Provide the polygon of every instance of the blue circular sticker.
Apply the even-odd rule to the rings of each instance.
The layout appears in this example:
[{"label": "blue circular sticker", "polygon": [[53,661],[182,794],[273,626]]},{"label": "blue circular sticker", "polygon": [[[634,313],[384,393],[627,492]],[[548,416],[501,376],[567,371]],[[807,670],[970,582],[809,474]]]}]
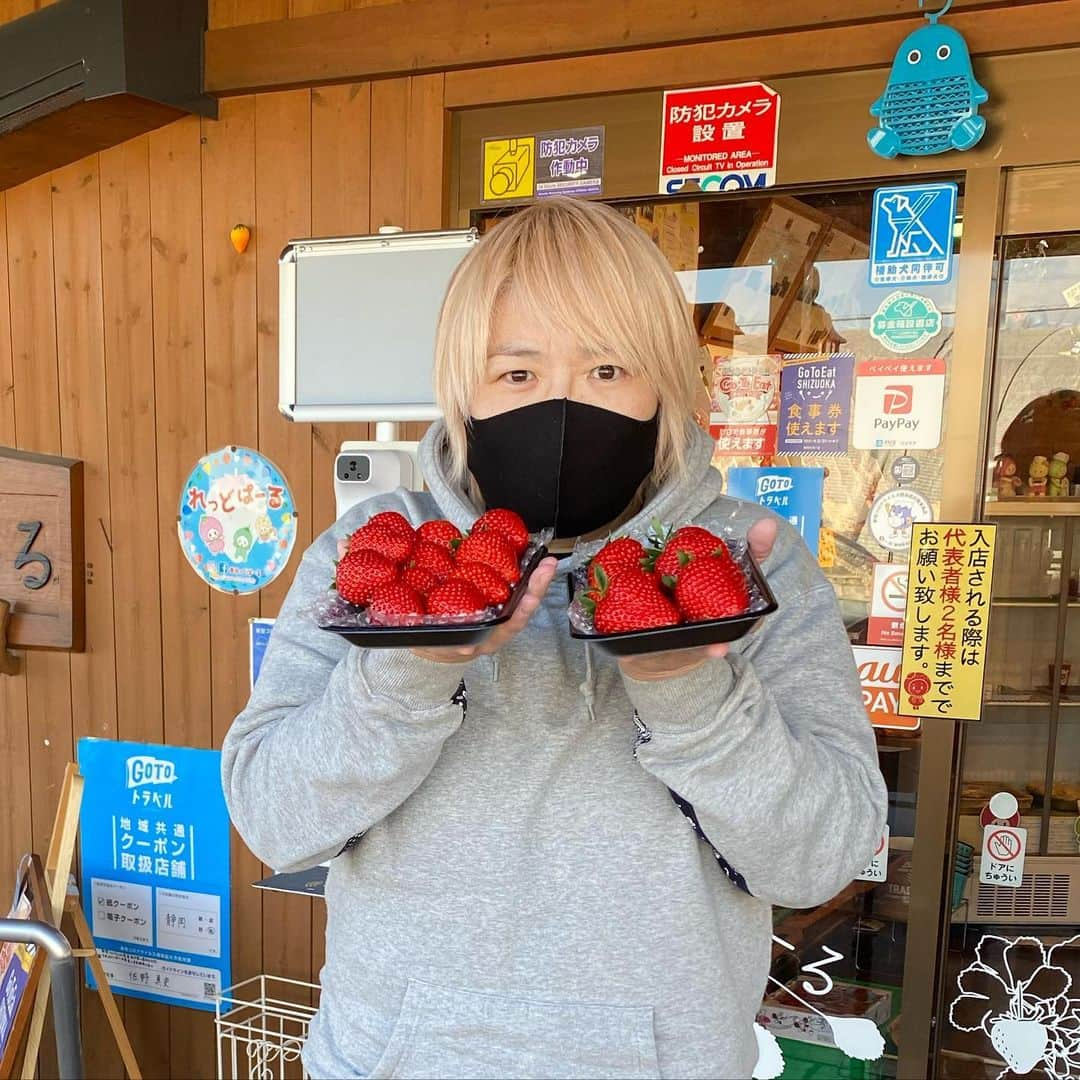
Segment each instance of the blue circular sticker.
[{"label": "blue circular sticker", "polygon": [[202,458],[188,477],[181,495],[178,518],[178,533],[185,556],[196,573],[210,586],[225,593],[250,594],[271,583],[282,571],[290,558],[296,537],[296,514],[290,491],[280,471],[259,452],[243,447],[225,447]]}]

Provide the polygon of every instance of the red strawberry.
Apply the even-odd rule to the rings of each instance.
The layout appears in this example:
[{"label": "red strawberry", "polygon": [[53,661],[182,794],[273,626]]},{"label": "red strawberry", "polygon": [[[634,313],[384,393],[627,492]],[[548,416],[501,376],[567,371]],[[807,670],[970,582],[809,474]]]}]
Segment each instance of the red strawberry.
[{"label": "red strawberry", "polygon": [[675,590],[675,598],[681,612],[688,621],[700,621],[727,617],[744,613],[749,605],[749,595],[746,580],[740,567],[730,558],[718,558],[698,557],[681,571]]},{"label": "red strawberry", "polygon": [[489,605],[496,606],[503,604],[508,600],[511,592],[510,586],[494,569],[482,563],[459,560],[455,574],[450,580],[467,580],[479,590]]},{"label": "red strawberry", "polygon": [[479,533],[473,532],[461,542],[456,554],[459,562],[479,562],[492,568],[511,585],[520,580],[521,574],[518,557],[508,541],[497,532],[489,531]]},{"label": "red strawberry", "polygon": [[484,513],[474,524],[471,531],[474,535],[489,532],[498,533],[506,539],[519,559],[529,545],[530,537],[529,531],[523,519],[516,513],[507,509],[493,509]]},{"label": "red strawberry", "polygon": [[589,569],[589,584],[594,587],[598,586],[597,570],[602,569],[611,581],[620,574],[627,569],[642,569],[643,562],[647,557],[644,547],[639,541],[629,537],[622,537],[608,542],[591,561]]},{"label": "red strawberry", "polygon": [[688,526],[677,530],[667,542],[662,552],[655,562],[654,573],[667,584],[672,586],[678,579],[681,571],[693,560],[700,557],[716,557],[723,560],[728,555],[727,548],[722,539],[705,529],[694,526]]},{"label": "red strawberry", "polygon": [[449,549],[454,541],[460,540],[462,535],[459,529],[450,522],[442,519],[423,522],[416,530],[419,538],[430,543]]},{"label": "red strawberry", "polygon": [[386,625],[416,625],[421,621],[425,611],[424,599],[414,590],[401,582],[393,582],[378,587],[374,590],[369,608],[369,616],[372,623]]},{"label": "red strawberry", "polygon": [[401,581],[407,586],[419,593],[422,597],[427,595],[439,582],[440,578],[433,572],[423,567],[417,566],[409,566],[402,572]]},{"label": "red strawberry", "polygon": [[350,538],[349,551],[374,550],[397,564],[404,563],[412,554],[414,543],[411,532],[407,534],[392,526],[388,526],[372,521],[358,529]]},{"label": "red strawberry", "polygon": [[615,581],[610,581],[595,605],[594,626],[599,633],[606,634],[676,625],[680,621],[677,607],[664,592],[656,579],[643,570],[625,569]]},{"label": "red strawberry", "polygon": [[453,574],[455,570],[455,563],[449,552],[443,547],[428,541],[420,540],[415,547],[410,565],[431,572],[440,582]]},{"label": "red strawberry", "polygon": [[400,581],[393,581],[386,585],[380,585],[372,594],[372,600],[367,609],[371,621],[383,625],[415,626],[423,617],[424,610],[423,597],[416,591]]},{"label": "red strawberry", "polygon": [[397,568],[393,562],[377,552],[372,550],[349,551],[337,565],[336,581],[338,592],[346,601],[359,606],[368,605],[375,590],[380,586],[395,581],[397,574]]},{"label": "red strawberry", "polygon": [[436,586],[427,597],[427,610],[430,615],[456,616],[481,615],[488,606],[483,596],[477,588],[469,582],[460,579],[446,581]]},{"label": "red strawberry", "polygon": [[410,537],[414,537],[414,530],[410,522],[401,513],[394,511],[385,511],[374,515],[367,524],[378,525],[403,533]]}]

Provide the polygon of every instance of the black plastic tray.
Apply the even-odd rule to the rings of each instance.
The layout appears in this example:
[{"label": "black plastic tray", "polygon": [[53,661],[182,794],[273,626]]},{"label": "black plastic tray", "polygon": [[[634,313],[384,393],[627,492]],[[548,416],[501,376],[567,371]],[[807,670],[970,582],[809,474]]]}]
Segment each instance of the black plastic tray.
[{"label": "black plastic tray", "polygon": [[423,626],[320,626],[323,630],[340,636],[354,645],[366,648],[400,648],[449,647],[477,644],[487,637],[495,628],[509,620],[526,591],[530,577],[540,563],[548,554],[546,547],[541,545],[533,553],[522,568],[522,576],[498,615],[482,622]]},{"label": "black plastic tray", "polygon": [[[629,656],[655,652],[692,648],[735,641],[747,635],[761,618],[776,611],[778,604],[763,574],[753,557],[748,552],[740,557],[740,561],[765,602],[765,606],[747,614],[719,619],[682,624],[675,626],[625,632],[606,635],[583,633],[570,624],[571,637],[593,643],[614,656]],[[574,596],[574,581],[572,573],[566,578],[572,603]]]}]

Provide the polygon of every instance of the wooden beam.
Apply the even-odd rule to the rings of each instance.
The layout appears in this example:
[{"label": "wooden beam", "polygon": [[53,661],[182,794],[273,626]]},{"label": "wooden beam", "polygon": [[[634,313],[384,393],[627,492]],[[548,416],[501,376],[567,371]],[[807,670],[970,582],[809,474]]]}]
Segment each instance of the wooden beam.
[{"label": "wooden beam", "polygon": [[[860,0],[856,17],[851,7],[824,0],[772,0],[767,4],[720,4],[699,0],[679,4],[634,0],[598,4],[595,0],[547,0],[543,3],[523,3],[519,0],[412,0],[405,2],[211,30],[206,35],[206,90],[222,94],[448,70],[555,57],[591,54],[843,26],[869,31],[875,21],[889,20],[913,27],[921,20],[909,0]],[[1035,0],[955,0],[955,17],[1030,4]]]},{"label": "wooden beam", "polygon": [[[894,21],[887,29],[872,23],[773,34],[768,36],[631,51],[596,57],[576,57],[503,65],[498,67],[447,72],[444,103],[448,109],[530,100],[541,94],[545,99],[667,87],[852,70],[890,65],[901,38],[919,24],[918,16]],[[972,54],[987,55],[1080,45],[1080,0],[1041,0],[991,11],[957,12],[948,22],[966,36]]]}]

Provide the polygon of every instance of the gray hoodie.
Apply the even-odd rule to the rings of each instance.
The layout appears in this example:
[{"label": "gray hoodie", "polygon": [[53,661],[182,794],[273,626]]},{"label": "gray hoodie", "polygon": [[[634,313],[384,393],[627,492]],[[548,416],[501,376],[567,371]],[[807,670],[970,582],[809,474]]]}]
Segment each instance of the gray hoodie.
[{"label": "gray hoodie", "polygon": [[[462,665],[436,664],[404,650],[361,650],[316,627],[310,609],[332,579],[337,542],[378,510],[398,509],[416,523],[443,515],[465,530],[479,512],[447,477],[441,424],[422,443],[422,466],[431,494],[402,491],[363,503],[307,550],[276,625],[252,700],[228,732],[223,751],[223,786],[236,828],[259,859],[282,872],[332,860],[327,883],[327,940],[320,1006],[303,1057],[313,1077],[555,1078],[749,1077],[758,1055],[752,1026],[770,964],[771,904],[805,908],[832,898],[868,861],[882,831],[887,800],[855,667],[832,589],[796,532],[784,523],[765,570],[780,606],[728,655],[676,678],[645,683],[623,677],[614,659],[569,637],[561,574],[527,628],[498,655]],[[708,437],[694,429],[688,476],[659,490],[628,530],[659,519],[743,532],[764,511],[723,496]],[[688,803],[722,861],[698,837],[670,792]]]}]

